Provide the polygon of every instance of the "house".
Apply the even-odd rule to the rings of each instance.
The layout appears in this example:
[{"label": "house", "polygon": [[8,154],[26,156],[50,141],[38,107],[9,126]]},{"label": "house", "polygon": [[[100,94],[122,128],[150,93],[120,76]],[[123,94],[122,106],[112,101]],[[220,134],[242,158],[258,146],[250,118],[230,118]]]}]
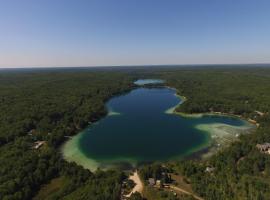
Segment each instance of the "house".
[{"label": "house", "polygon": [[148,182],[150,186],[154,186],[156,183],[155,179],[154,178],[150,178],[149,177]]},{"label": "house", "polygon": [[262,153],[266,153],[270,154],[270,143],[264,143],[262,144],[257,144],[256,146]]}]

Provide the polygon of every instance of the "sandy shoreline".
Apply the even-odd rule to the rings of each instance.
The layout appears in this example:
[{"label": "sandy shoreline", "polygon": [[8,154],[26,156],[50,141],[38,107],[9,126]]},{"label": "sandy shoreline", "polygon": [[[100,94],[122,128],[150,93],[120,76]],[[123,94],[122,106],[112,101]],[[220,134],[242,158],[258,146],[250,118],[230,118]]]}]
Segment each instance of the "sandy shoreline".
[{"label": "sandy shoreline", "polygon": [[114,168],[119,168],[124,170],[129,169],[133,169],[137,166],[136,162],[137,161],[130,158],[121,157],[113,159],[111,163],[109,160],[103,163],[103,162],[90,158],[86,155],[83,152],[79,147],[79,143],[82,136],[83,132],[80,132],[80,133],[74,136],[65,142],[60,148],[61,153],[63,158],[67,161],[70,162],[74,162],[78,164],[91,171],[96,171],[99,167],[99,169],[106,170]]},{"label": "sandy shoreline", "polygon": [[[182,116],[180,117],[200,118],[204,116],[210,115],[215,116],[228,116],[232,117],[239,118],[246,122],[243,126],[234,126],[226,124],[221,123],[205,124],[199,124],[194,127],[208,135],[209,141],[189,151],[185,157],[192,157],[193,154],[196,155],[200,154],[201,157],[208,157],[214,153],[222,147],[226,146],[233,141],[237,140],[238,136],[242,133],[250,132],[248,131],[252,128],[251,123],[239,116],[223,113],[207,113],[189,114],[177,112],[174,110],[188,99],[183,96],[177,94],[177,90],[173,88],[166,87],[175,90],[175,95],[181,100],[178,104],[166,110],[165,113],[170,114],[174,114]],[[67,141],[61,146],[61,150],[63,158],[69,162],[75,162],[92,171],[94,171],[99,167],[109,168],[113,168],[116,166],[109,163],[103,163],[102,167],[101,163],[96,161],[88,157],[83,153],[79,147],[79,143],[80,139],[84,133],[88,128],[74,136]],[[113,160],[120,163],[121,162],[129,163],[131,166],[136,167],[136,161],[128,158],[118,158]],[[108,108],[107,116],[116,115],[122,114],[113,111],[112,109]]]},{"label": "sandy shoreline", "polygon": [[175,96],[179,98],[180,100],[180,102],[176,105],[166,110],[165,111],[166,114],[172,114],[176,113],[175,109],[186,101],[186,98],[183,96],[179,95],[176,93],[175,92]]},{"label": "sandy shoreline", "polygon": [[79,142],[80,138],[83,133],[81,132],[71,138],[67,141],[61,146],[61,152],[64,159],[69,162],[75,162],[80,165],[87,169],[89,169],[92,171],[96,170],[98,168],[99,164],[94,160],[87,157],[79,148]]},{"label": "sandy shoreline", "polygon": [[240,135],[251,132],[257,124],[252,123],[249,119],[247,119],[240,115],[236,115],[228,113],[216,112],[196,113],[188,114],[190,113],[177,112],[175,109],[186,101],[188,99],[184,96],[177,94],[177,90],[175,89],[176,93],[175,94],[181,101],[175,106],[165,111],[166,114],[174,114],[182,116],[180,117],[193,118],[201,118],[205,116],[220,116],[231,117],[243,120],[245,125],[239,126],[235,126],[222,123],[203,124],[199,124],[193,127],[204,132],[210,137],[208,144],[204,144],[197,148],[192,150],[187,157],[193,157],[196,153],[196,157],[204,159],[209,157],[214,154],[220,149],[228,146],[232,142],[237,140]]},{"label": "sandy shoreline", "polygon": [[135,171],[134,174],[129,176],[129,179],[133,181],[134,181],[135,185],[131,192],[127,195],[125,196],[128,197],[129,197],[133,194],[131,193],[140,192],[138,193],[142,194],[143,188],[143,184],[139,176],[137,171]]},{"label": "sandy shoreline", "polygon": [[211,138],[211,142],[208,148],[208,150],[200,155],[201,158],[207,158],[214,154],[221,149],[228,147],[232,142],[237,141],[239,136],[242,134],[246,134],[251,132],[252,131],[254,127],[248,124],[247,123],[241,126],[234,126],[226,124],[220,123],[214,123],[212,124],[198,124],[195,128],[202,131],[208,133]]}]

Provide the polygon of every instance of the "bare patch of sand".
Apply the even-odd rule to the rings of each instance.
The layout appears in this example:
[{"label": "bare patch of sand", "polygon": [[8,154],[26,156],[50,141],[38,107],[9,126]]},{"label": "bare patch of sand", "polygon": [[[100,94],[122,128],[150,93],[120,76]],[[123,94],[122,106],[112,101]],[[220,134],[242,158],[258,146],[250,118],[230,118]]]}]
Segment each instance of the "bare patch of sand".
[{"label": "bare patch of sand", "polygon": [[133,181],[134,181],[135,185],[136,184],[134,188],[132,190],[127,196],[126,194],[126,197],[130,197],[132,193],[138,192],[142,194],[143,188],[143,184],[139,176],[137,171],[135,171],[133,175],[130,175],[129,179]]}]

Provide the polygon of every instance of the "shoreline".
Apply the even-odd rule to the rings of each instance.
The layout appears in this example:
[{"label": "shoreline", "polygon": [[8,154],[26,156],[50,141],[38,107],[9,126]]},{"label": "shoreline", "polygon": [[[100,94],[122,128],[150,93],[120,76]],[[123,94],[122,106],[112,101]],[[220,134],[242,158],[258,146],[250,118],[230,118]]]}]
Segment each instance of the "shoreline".
[{"label": "shoreline", "polygon": [[205,124],[199,124],[195,126],[195,128],[209,135],[210,139],[210,143],[207,148],[206,146],[207,151],[201,151],[203,152],[199,155],[201,159],[205,159],[210,157],[220,150],[221,150],[227,147],[232,143],[238,140],[239,140],[239,136],[243,134],[249,134],[255,128],[251,125],[246,122],[244,120],[245,124],[241,126],[235,126],[221,123]]},{"label": "shoreline", "polygon": [[[183,159],[191,158],[200,156],[202,158],[211,156],[219,150],[220,139],[222,140],[224,136],[230,136],[233,140],[233,138],[238,139],[234,136],[241,133],[237,133],[232,136],[226,132],[226,128],[228,130],[232,129],[237,131],[241,130],[245,130],[246,133],[249,128],[251,129],[251,124],[249,121],[241,116],[219,112],[201,113],[188,114],[188,113],[177,112],[176,108],[188,100],[185,96],[178,94],[178,90],[174,88],[167,86],[162,87],[167,88],[174,90],[175,94],[180,100],[178,104],[164,111],[167,114],[171,114],[180,115],[181,117],[200,118],[204,116],[226,116],[232,117],[243,120],[245,123],[250,125],[248,129],[245,125],[239,127],[221,123],[217,124],[200,124],[193,128],[195,128],[203,132],[203,134],[207,134],[208,138],[206,142],[192,149],[185,154],[187,155],[183,155]],[[98,162],[86,156],[80,149],[78,143],[80,139],[82,134],[90,127],[95,124],[91,124],[87,129],[87,127],[82,131],[78,133],[68,140],[61,145],[60,150],[64,159],[69,162],[74,162],[92,171],[94,171],[102,165]],[[121,113],[113,112],[113,110],[107,107],[107,111],[106,115],[97,121],[96,123],[102,119],[114,115],[121,115]],[[125,158],[121,158],[122,161],[127,162],[133,165],[130,159]],[[113,165],[107,165],[109,162],[103,166],[109,166],[103,168],[105,169],[111,167],[113,168]],[[122,94],[118,94],[110,98],[116,97]],[[132,89],[140,88],[140,86],[134,88]]]},{"label": "shoreline", "polygon": [[256,120],[248,119],[242,116],[243,115],[238,115],[230,113],[221,112],[215,111],[211,112],[197,113],[191,113],[179,112],[175,111],[175,109],[186,101],[188,100],[187,97],[184,96],[178,93],[180,92],[175,88],[168,86],[163,86],[165,87],[176,91],[175,95],[182,101],[178,103],[178,104],[171,108],[165,111],[168,111],[174,108],[174,110],[172,110],[172,113],[167,112],[169,113],[167,114],[176,114],[181,116],[184,117],[199,118],[205,116],[227,116],[232,117],[239,118],[250,123],[251,124],[255,124],[253,125],[259,126]]},{"label": "shoreline", "polygon": [[75,163],[80,165],[89,170],[94,171],[99,167],[99,163],[94,160],[89,158],[79,149],[79,145],[78,145],[80,138],[83,133],[83,132],[84,131],[80,132],[68,140],[60,147],[60,151],[62,155],[62,158],[68,162],[75,162]]},{"label": "shoreline", "polygon": [[256,121],[246,118],[241,115],[237,115],[229,113],[219,112],[192,113],[176,112],[176,108],[188,100],[185,96],[178,94],[178,90],[174,88],[168,86],[168,88],[173,89],[176,91],[175,95],[181,100],[177,105],[165,111],[166,114],[173,114],[178,115],[182,117],[189,118],[201,118],[205,116],[219,116],[230,117],[244,121],[244,125],[240,126],[235,126],[221,123],[205,124],[199,124],[193,127],[203,132],[208,135],[209,139],[208,144],[202,144],[201,147],[198,147],[193,150],[192,149],[190,154],[184,157],[184,159],[206,159],[217,153],[221,149],[228,147],[232,142],[237,141],[238,137],[243,134],[248,134],[260,125]]},{"label": "shoreline", "polygon": [[83,131],[82,131],[68,140],[60,147],[60,151],[63,159],[67,161],[68,162],[74,162],[84,167],[84,168],[94,172],[98,169],[106,170],[111,169],[117,168],[125,170],[135,169],[137,166],[136,160],[130,159],[131,158],[120,157],[112,160],[113,162],[109,160],[103,163],[87,156],[84,153],[79,147],[79,143],[82,136],[87,129]]}]

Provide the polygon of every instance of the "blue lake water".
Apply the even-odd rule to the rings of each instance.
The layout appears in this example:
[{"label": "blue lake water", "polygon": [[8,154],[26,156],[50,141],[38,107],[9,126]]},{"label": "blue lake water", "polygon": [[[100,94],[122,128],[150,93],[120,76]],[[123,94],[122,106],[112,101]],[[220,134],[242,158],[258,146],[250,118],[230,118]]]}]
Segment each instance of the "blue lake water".
[{"label": "blue lake water", "polygon": [[[165,88],[137,88],[128,93],[114,97],[108,101],[106,105],[110,113],[98,122],[90,126],[79,134],[77,137],[76,148],[86,157],[82,158],[92,160],[100,167],[123,165],[136,165],[143,162],[164,161],[175,159],[180,159],[210,145],[211,140],[211,136],[205,131],[195,128],[200,124],[225,124],[237,127],[245,126],[246,122],[237,118],[225,116],[204,116],[196,118],[184,117],[174,114],[167,114],[165,111],[181,102],[181,99],[175,95],[176,90]],[[83,162],[75,158],[77,153],[66,155],[67,160]],[[67,144],[65,148],[71,150]]]},{"label": "blue lake water", "polygon": [[164,80],[156,79],[140,79],[136,81],[135,80],[134,84],[142,86],[144,85],[151,84],[159,84],[164,83]]}]

